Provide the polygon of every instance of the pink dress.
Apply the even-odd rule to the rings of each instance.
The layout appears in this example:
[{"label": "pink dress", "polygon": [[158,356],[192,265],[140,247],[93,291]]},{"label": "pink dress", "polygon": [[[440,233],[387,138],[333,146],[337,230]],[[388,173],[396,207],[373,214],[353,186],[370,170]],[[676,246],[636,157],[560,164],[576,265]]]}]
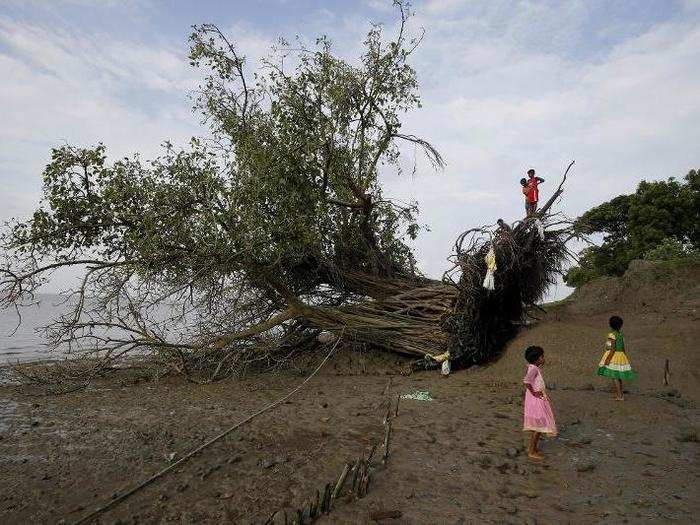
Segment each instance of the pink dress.
[{"label": "pink dress", "polygon": [[553,413],[540,370],[536,365],[529,364],[523,382],[527,384],[531,385],[533,390],[544,394],[542,398],[536,398],[527,388],[525,392],[524,407],[524,421],[523,430],[544,433],[554,436],[557,434],[556,424]]}]

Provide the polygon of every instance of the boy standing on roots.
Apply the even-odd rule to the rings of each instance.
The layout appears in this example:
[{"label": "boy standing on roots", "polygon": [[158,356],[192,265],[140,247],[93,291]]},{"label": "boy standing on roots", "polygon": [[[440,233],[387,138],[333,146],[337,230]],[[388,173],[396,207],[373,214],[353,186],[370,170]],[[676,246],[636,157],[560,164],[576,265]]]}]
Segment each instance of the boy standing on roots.
[{"label": "boy standing on roots", "polygon": [[526,178],[520,178],[520,183],[522,187],[522,192],[525,198],[525,207],[526,215],[529,216],[530,214],[530,209],[528,199],[528,195],[529,189],[528,185],[527,180]]},{"label": "boy standing on roots", "polygon": [[544,182],[543,178],[535,176],[535,170],[531,168],[527,171],[528,178],[526,182],[527,184],[524,191],[526,198],[526,207],[527,217],[532,216],[536,212],[539,198],[539,192],[538,185]]},{"label": "boy standing on roots", "polygon": [[529,346],[525,352],[525,359],[529,363],[523,381],[525,386],[524,411],[524,419],[523,430],[531,432],[527,453],[531,459],[543,459],[538,447],[540,436],[544,433],[555,437],[557,433],[556,424],[540,368],[545,364],[544,351],[540,346]]},{"label": "boy standing on roots", "polygon": [[621,331],[623,320],[620,316],[612,316],[609,320],[609,326],[613,331],[608,334],[608,338],[606,344],[606,349],[599,364],[597,374],[601,376],[612,378],[613,382],[613,392],[616,400],[621,401],[624,399],[622,385],[622,380],[631,380],[636,378],[637,374],[632,369],[625,351],[624,337]]}]

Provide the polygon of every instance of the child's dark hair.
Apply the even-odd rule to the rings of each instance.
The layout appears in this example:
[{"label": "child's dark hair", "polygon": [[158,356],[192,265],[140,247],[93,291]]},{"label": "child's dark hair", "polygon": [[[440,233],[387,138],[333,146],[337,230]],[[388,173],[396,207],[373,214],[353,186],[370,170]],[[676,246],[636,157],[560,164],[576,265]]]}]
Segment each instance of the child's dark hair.
[{"label": "child's dark hair", "polygon": [[533,364],[544,354],[543,348],[539,346],[529,346],[525,351],[525,358],[528,363]]},{"label": "child's dark hair", "polygon": [[525,178],[521,178],[520,180],[520,184],[523,186],[526,186],[527,184],[527,180]]},{"label": "child's dark hair", "polygon": [[623,320],[621,317],[617,316],[611,316],[609,320],[609,326],[614,330],[620,330],[623,325]]}]

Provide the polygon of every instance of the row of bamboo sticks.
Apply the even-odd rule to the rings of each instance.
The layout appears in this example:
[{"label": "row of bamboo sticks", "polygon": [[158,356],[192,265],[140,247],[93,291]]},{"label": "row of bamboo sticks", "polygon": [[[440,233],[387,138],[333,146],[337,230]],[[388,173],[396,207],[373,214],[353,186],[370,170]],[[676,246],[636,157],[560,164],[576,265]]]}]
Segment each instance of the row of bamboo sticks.
[{"label": "row of bamboo sticks", "polygon": [[[378,445],[374,444],[366,458],[363,454],[352,462],[346,462],[338,477],[316,490],[315,494],[300,507],[288,513],[285,509],[275,511],[269,518],[259,523],[263,525],[309,525],[322,516],[329,513],[338,499],[343,496],[359,499],[364,498],[368,492],[375,467],[374,461]],[[388,401],[388,409],[383,420],[384,432],[384,437],[382,445],[382,464],[386,465],[390,454],[392,419],[398,416],[399,398],[397,397],[396,408],[392,416],[391,401]],[[385,390],[387,393],[389,385]]]}]

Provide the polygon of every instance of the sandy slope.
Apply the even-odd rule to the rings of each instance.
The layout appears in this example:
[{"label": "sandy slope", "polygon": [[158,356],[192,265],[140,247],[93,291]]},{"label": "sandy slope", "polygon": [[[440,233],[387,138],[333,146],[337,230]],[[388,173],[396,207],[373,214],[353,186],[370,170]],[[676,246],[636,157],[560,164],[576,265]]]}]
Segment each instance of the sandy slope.
[{"label": "sandy slope", "polygon": [[[381,437],[384,400],[418,389],[429,389],[433,402],[402,401],[394,425],[392,454],[388,466],[377,469],[368,497],[358,501],[340,501],[322,523],[368,523],[371,510],[400,510],[402,517],[384,523],[692,523],[700,511],[697,429],[698,423],[700,317],[697,266],[635,266],[624,279],[592,284],[518,336],[499,361],[487,367],[458,372],[444,380],[436,373],[386,376],[398,368],[380,359],[363,366],[369,373],[359,373],[358,356],[343,353],[289,403],[251,423],[177,471],[104,516],[103,523],[147,523],[242,522],[264,518],[270,509],[298,506],[320,486],[337,475],[345,461],[365,451]],[[0,391],[3,408],[0,412],[0,523],[73,522],[87,510],[169,463],[167,454],[180,455],[209,436],[296,385],[303,376],[290,374],[200,386],[173,379],[133,384],[133,377],[102,384],[89,391],[59,397],[37,398],[5,388]],[[559,437],[544,444],[545,461],[533,463],[522,455],[521,410],[522,349],[533,342],[545,346],[548,362],[545,371],[561,432]],[[593,375],[606,333],[605,321],[612,311],[623,315],[630,358],[641,377],[621,404],[613,401],[606,381]],[[671,389],[662,386],[664,359],[671,359]],[[390,392],[384,394],[390,376]]]}]

